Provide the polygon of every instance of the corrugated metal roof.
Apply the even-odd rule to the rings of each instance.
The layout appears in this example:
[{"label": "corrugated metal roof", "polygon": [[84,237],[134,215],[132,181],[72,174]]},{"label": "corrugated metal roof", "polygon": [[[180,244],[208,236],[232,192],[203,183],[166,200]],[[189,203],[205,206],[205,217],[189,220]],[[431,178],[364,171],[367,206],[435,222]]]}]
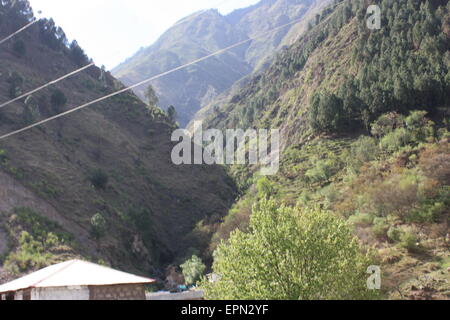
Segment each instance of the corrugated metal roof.
[{"label": "corrugated metal roof", "polygon": [[71,260],[59,264],[53,265],[26,276],[0,286],[0,293],[21,290],[31,288],[59,287],[74,286],[96,286],[126,284],[144,284],[153,283],[155,280],[138,276],[88,262],[79,260]]}]

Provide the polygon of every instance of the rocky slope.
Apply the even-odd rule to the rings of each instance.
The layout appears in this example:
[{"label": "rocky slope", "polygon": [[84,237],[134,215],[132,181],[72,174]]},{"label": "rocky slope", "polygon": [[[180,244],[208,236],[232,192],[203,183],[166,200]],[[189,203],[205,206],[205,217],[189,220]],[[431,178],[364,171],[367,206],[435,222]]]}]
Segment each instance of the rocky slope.
[{"label": "rocky slope", "polygon": [[[23,272],[72,256],[81,256],[94,261],[102,261],[118,268],[158,276],[158,269],[185,255],[190,249],[201,250],[207,245],[207,238],[199,238],[193,231],[198,222],[215,223],[225,213],[235,198],[235,187],[222,167],[174,166],[170,157],[173,144],[169,138],[174,128],[163,113],[144,104],[132,93],[125,93],[78,112],[15,136],[0,141],[0,250],[0,262],[8,270]],[[76,69],[89,62],[76,44],[68,44],[63,32],[50,21],[41,21],[0,47],[0,101],[6,101]],[[0,133],[6,133],[110,93],[122,87],[121,83],[97,67],[92,67],[87,70],[2,109],[0,115]],[[0,38],[4,37],[25,24],[33,17],[27,1],[3,1],[0,7]]]}]

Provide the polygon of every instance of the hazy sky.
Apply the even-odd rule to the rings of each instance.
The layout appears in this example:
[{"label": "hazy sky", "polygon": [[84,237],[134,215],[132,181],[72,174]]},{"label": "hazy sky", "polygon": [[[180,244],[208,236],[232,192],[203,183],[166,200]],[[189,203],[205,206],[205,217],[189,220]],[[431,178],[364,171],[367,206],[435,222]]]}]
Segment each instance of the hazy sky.
[{"label": "hazy sky", "polygon": [[104,65],[109,69],[115,66],[136,52],[140,47],[150,45],[165,31],[172,25],[182,18],[200,10],[211,8],[217,8],[223,14],[229,13],[234,9],[247,6],[259,2],[259,0],[77,0],[29,0],[36,14],[41,9],[43,17],[52,17],[57,25],[62,27],[70,40],[76,39],[90,57],[94,59],[97,65]]}]

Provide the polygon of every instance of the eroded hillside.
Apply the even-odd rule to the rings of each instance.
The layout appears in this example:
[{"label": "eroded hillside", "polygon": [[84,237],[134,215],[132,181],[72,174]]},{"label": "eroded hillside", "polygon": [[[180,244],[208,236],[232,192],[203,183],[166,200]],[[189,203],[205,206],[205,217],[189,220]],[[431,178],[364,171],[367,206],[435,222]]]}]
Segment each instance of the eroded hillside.
[{"label": "eroded hillside", "polygon": [[[0,205],[1,261],[6,269],[17,272],[25,272],[74,255],[107,263],[122,269],[158,275],[159,269],[194,249],[201,251],[207,244],[207,239],[197,237],[192,231],[201,219],[213,223],[224,215],[234,199],[236,189],[223,168],[207,166],[176,166],[172,164],[170,156],[173,145],[170,139],[173,126],[164,113],[146,106],[133,93],[124,93],[86,109],[1,141],[0,146]],[[42,20],[18,36],[3,44],[0,49],[0,98],[3,102],[90,63],[76,43],[68,44],[62,30],[55,27],[52,21]],[[7,106],[1,110],[0,130],[3,134],[67,110],[122,88],[122,84],[109,74],[94,66],[53,86]],[[33,16],[25,0],[10,8],[11,3],[6,2],[0,7],[1,19],[0,37],[4,37],[28,22]]]}]

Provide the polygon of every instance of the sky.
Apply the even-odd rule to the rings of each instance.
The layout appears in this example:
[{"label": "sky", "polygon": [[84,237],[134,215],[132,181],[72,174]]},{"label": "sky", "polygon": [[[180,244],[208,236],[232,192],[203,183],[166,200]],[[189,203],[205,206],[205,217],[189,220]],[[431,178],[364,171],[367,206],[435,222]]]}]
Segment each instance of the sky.
[{"label": "sky", "polygon": [[[138,51],[141,47],[145,47],[156,41],[165,31],[182,18],[204,9],[217,8],[222,14],[226,14],[238,8],[245,7],[259,2],[259,0],[77,0],[29,0],[37,17],[53,18],[56,24],[63,28],[69,40],[76,39],[80,45],[94,62],[98,65],[105,65],[107,69],[111,69]],[[37,12],[42,10],[42,14],[38,16]]]}]

